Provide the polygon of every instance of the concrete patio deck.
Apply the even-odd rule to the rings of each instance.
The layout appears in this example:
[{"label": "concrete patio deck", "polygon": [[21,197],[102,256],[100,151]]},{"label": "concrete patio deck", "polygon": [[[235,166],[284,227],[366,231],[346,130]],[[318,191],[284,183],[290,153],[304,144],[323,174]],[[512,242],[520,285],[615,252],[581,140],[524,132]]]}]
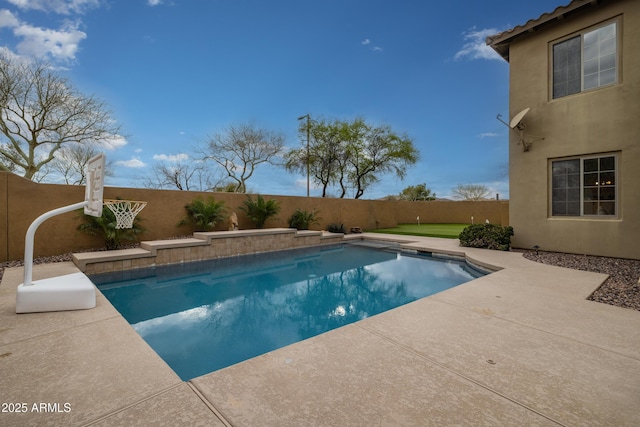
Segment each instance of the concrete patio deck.
[{"label": "concrete patio deck", "polygon": [[[57,426],[203,425],[262,426],[345,425],[363,426],[382,425],[591,425],[640,426],[640,312],[587,301],[586,297],[604,281],[605,275],[553,267],[525,260],[519,253],[460,248],[457,240],[364,234],[368,237],[405,242],[406,246],[437,252],[464,253],[476,263],[501,267],[500,271],[379,315],[186,382],[181,381],[98,291],[95,309],[53,313],[15,314],[15,287],[22,282],[22,268],[8,268],[0,285],[0,426],[48,425]],[[34,266],[34,280],[78,271],[72,262]]]}]

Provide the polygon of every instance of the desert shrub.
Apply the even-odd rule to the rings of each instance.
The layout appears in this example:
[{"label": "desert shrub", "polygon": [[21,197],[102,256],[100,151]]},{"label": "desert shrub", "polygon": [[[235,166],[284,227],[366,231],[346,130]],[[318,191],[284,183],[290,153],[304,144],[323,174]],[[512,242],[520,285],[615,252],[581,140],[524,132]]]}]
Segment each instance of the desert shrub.
[{"label": "desert shrub", "polygon": [[512,226],[505,227],[493,224],[474,224],[465,228],[459,235],[460,245],[466,247],[470,247],[483,248],[506,251],[510,249],[510,240],[514,233]]},{"label": "desert shrub", "polygon": [[80,210],[80,217],[84,222],[77,226],[77,230],[90,235],[96,235],[100,236],[104,239],[106,250],[114,250],[123,246],[124,242],[136,242],[138,239],[138,235],[146,231],[140,224],[143,219],[139,216],[135,216],[132,228],[116,229],[117,222],[115,214],[107,207],[103,207],[102,214],[100,217],[96,217],[84,214],[83,210]]},{"label": "desert shrub", "polygon": [[255,201],[248,195],[246,200],[242,203],[245,205],[239,208],[246,213],[249,220],[253,222],[257,228],[261,229],[269,218],[276,215],[280,210],[280,204],[275,200],[266,200],[260,195],[258,195]]},{"label": "desert shrub", "polygon": [[226,208],[223,201],[218,202],[212,197],[208,197],[207,199],[197,198],[190,203],[185,205],[185,209],[187,214],[178,224],[178,226],[188,225],[190,224],[194,226],[196,231],[212,231],[217,223],[224,220],[226,215]]},{"label": "desert shrub", "polygon": [[341,233],[346,234],[346,230],[344,224],[340,224],[332,223],[327,226],[327,231],[333,233]]},{"label": "desert shrub", "polygon": [[308,230],[310,225],[317,223],[320,218],[316,215],[319,213],[315,210],[311,212],[306,211],[298,208],[291,216],[288,221],[290,228],[295,228],[299,230]]}]

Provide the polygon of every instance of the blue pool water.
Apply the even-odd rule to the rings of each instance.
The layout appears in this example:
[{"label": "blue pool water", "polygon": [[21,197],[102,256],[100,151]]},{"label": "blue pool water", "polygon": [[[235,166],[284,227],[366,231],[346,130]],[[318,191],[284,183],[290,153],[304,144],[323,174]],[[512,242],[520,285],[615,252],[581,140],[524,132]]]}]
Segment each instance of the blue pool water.
[{"label": "blue pool water", "polygon": [[414,255],[388,248],[345,245],[277,252],[148,269],[91,276],[94,283],[131,325],[184,381],[368,317],[466,282],[482,275],[463,262],[438,260],[424,255]]}]

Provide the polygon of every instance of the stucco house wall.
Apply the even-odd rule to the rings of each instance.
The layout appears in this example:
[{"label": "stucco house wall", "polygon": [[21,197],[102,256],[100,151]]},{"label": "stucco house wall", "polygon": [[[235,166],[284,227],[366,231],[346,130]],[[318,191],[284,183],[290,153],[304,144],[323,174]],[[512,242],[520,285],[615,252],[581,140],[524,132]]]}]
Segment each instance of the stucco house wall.
[{"label": "stucco house wall", "polygon": [[[527,23],[508,32],[488,38],[488,43],[508,60],[510,65],[510,118],[526,108],[531,108],[523,121],[526,125],[524,135],[545,137],[544,139],[530,138],[531,150],[524,151],[516,131],[510,132],[509,152],[510,172],[510,224],[514,227],[515,235],[512,241],[514,247],[529,248],[537,245],[544,250],[627,258],[640,259],[640,0],[612,0],[595,3],[576,0],[566,6]],[[618,22],[618,81],[614,84],[554,99],[552,93],[552,47],[557,41],[613,21]],[[617,156],[617,213],[613,216],[554,216],[551,209],[551,162],[560,159],[604,154],[613,153]]]}]

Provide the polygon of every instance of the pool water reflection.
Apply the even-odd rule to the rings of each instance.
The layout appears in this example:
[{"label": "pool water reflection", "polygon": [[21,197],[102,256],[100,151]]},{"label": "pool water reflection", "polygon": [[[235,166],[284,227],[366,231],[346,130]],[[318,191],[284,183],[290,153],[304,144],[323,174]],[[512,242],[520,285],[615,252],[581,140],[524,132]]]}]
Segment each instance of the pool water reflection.
[{"label": "pool water reflection", "polygon": [[341,245],[238,257],[91,277],[101,291],[134,328],[184,381],[388,310],[468,281],[484,274],[471,269],[465,262],[440,260],[386,249],[376,249],[353,245]]}]

